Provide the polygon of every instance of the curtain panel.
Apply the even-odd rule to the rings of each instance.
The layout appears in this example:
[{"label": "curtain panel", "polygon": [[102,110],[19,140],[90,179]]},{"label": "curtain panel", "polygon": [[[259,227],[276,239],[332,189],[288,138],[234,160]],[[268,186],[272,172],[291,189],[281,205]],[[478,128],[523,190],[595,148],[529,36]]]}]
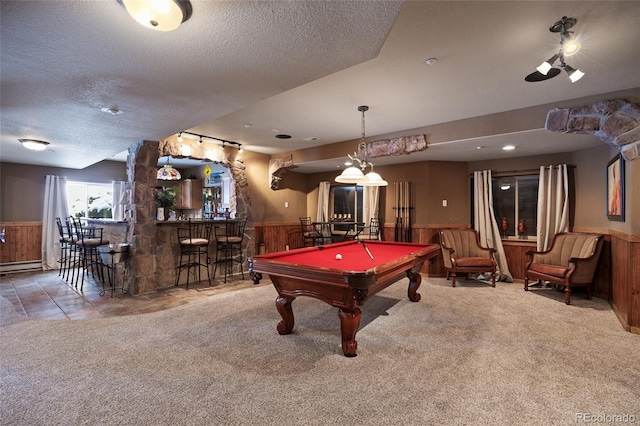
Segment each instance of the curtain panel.
[{"label": "curtain panel", "polygon": [[42,267],[44,271],[61,268],[58,262],[60,256],[60,236],[55,219],[58,217],[64,218],[69,216],[66,187],[67,183],[66,177],[61,177],[47,174],[46,179],[44,198],[44,203],[42,221],[42,241],[41,245],[42,255]]},{"label": "curtain panel", "polygon": [[480,242],[482,246],[496,249],[495,258],[498,269],[496,276],[497,281],[513,282],[513,278],[509,270],[498,225],[496,221],[493,207],[492,178],[490,169],[482,171],[474,171],[474,228],[479,232]]},{"label": "curtain panel", "polygon": [[538,194],[537,221],[537,250],[542,251],[548,249],[555,234],[569,230],[569,222],[568,173],[566,164],[562,164],[557,166],[541,166],[540,170]]}]

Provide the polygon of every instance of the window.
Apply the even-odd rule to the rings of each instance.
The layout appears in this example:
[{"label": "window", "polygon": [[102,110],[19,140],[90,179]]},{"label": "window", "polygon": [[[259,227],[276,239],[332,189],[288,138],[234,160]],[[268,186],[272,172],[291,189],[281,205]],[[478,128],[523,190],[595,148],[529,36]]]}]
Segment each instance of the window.
[{"label": "window", "polygon": [[330,215],[342,215],[342,218],[346,214],[358,222],[362,222],[363,208],[363,187],[354,185],[352,186],[331,186],[331,197]]},{"label": "window", "polygon": [[[493,178],[492,184],[493,196],[493,203],[495,218],[499,228],[505,237],[516,237],[527,238],[536,236],[538,191],[539,175],[529,175],[527,176],[503,177]],[[506,219],[506,231],[503,230],[503,223]],[[520,222],[524,227],[519,228]]]},{"label": "window", "polygon": [[87,218],[112,218],[113,195],[112,184],[107,184],[67,181],[67,187],[68,207],[71,216],[78,218],[82,217]]}]

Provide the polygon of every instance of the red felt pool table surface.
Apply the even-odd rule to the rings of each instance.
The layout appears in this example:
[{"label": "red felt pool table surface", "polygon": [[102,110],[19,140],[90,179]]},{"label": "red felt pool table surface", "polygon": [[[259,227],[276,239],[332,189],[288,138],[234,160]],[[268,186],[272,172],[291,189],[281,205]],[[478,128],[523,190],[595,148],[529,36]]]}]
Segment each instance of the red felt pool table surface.
[{"label": "red felt pool table surface", "polygon": [[[365,271],[396,260],[401,257],[411,255],[421,249],[430,247],[430,245],[405,243],[384,242],[372,240],[364,242],[352,241],[308,248],[286,252],[282,252],[260,256],[266,259],[285,262],[294,265],[301,265],[315,267],[323,267],[339,269],[345,271]],[[365,247],[369,250],[373,258],[368,255]],[[336,259],[337,254],[342,256],[341,260]]]}]

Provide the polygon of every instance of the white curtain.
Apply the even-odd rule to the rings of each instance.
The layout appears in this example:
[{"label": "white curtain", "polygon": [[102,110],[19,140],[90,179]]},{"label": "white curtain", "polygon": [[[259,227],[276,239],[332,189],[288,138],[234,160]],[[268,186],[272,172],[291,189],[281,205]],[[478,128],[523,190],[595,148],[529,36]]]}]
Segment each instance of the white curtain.
[{"label": "white curtain", "polygon": [[122,181],[112,181],[112,216],[113,220],[120,221],[125,220],[125,206],[128,202],[126,188],[126,182]]},{"label": "white curtain", "polygon": [[367,227],[370,223],[370,219],[378,216],[379,189],[379,187],[375,186],[363,186],[363,221]]},{"label": "white curtain", "polygon": [[329,204],[330,186],[330,182],[326,181],[319,182],[318,202],[316,220],[319,222],[324,222],[329,221]]},{"label": "white curtain", "polygon": [[496,279],[498,281],[514,282],[509,270],[500,234],[493,208],[492,183],[491,170],[485,170],[483,171],[474,171],[474,228],[479,232],[480,240],[482,246],[496,249],[495,258],[498,269]]},{"label": "white curtain", "polygon": [[66,186],[67,182],[66,177],[47,175],[46,178],[43,213],[42,220],[42,264],[43,270],[60,269],[58,261],[60,256],[60,237],[56,222],[56,217],[64,218],[69,216],[67,198]]},{"label": "white curtain", "polygon": [[556,233],[568,231],[569,227],[568,173],[566,164],[562,164],[557,166],[541,166],[540,169],[538,199],[537,218],[537,250],[542,251],[549,248],[553,237]]}]

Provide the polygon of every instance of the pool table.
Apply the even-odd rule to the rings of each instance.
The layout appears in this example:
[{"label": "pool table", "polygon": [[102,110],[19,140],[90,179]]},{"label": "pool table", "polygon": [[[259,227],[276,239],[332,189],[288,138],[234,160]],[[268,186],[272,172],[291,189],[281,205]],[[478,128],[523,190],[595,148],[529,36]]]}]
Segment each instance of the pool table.
[{"label": "pool table", "polygon": [[277,327],[277,331],[282,335],[290,333],[294,325],[292,302],[299,296],[309,296],[325,302],[339,309],[338,314],[340,320],[343,352],[346,357],[356,356],[357,344],[355,337],[360,322],[361,312],[360,308],[369,298],[406,275],[409,279],[408,298],[415,302],[420,301],[420,294],[416,292],[421,283],[420,269],[426,260],[436,257],[440,250],[438,245],[403,243],[369,240],[371,241],[350,241],[255,256],[249,260],[249,271],[254,283],[258,284],[263,274],[268,274],[278,293],[276,307],[282,318]]}]

